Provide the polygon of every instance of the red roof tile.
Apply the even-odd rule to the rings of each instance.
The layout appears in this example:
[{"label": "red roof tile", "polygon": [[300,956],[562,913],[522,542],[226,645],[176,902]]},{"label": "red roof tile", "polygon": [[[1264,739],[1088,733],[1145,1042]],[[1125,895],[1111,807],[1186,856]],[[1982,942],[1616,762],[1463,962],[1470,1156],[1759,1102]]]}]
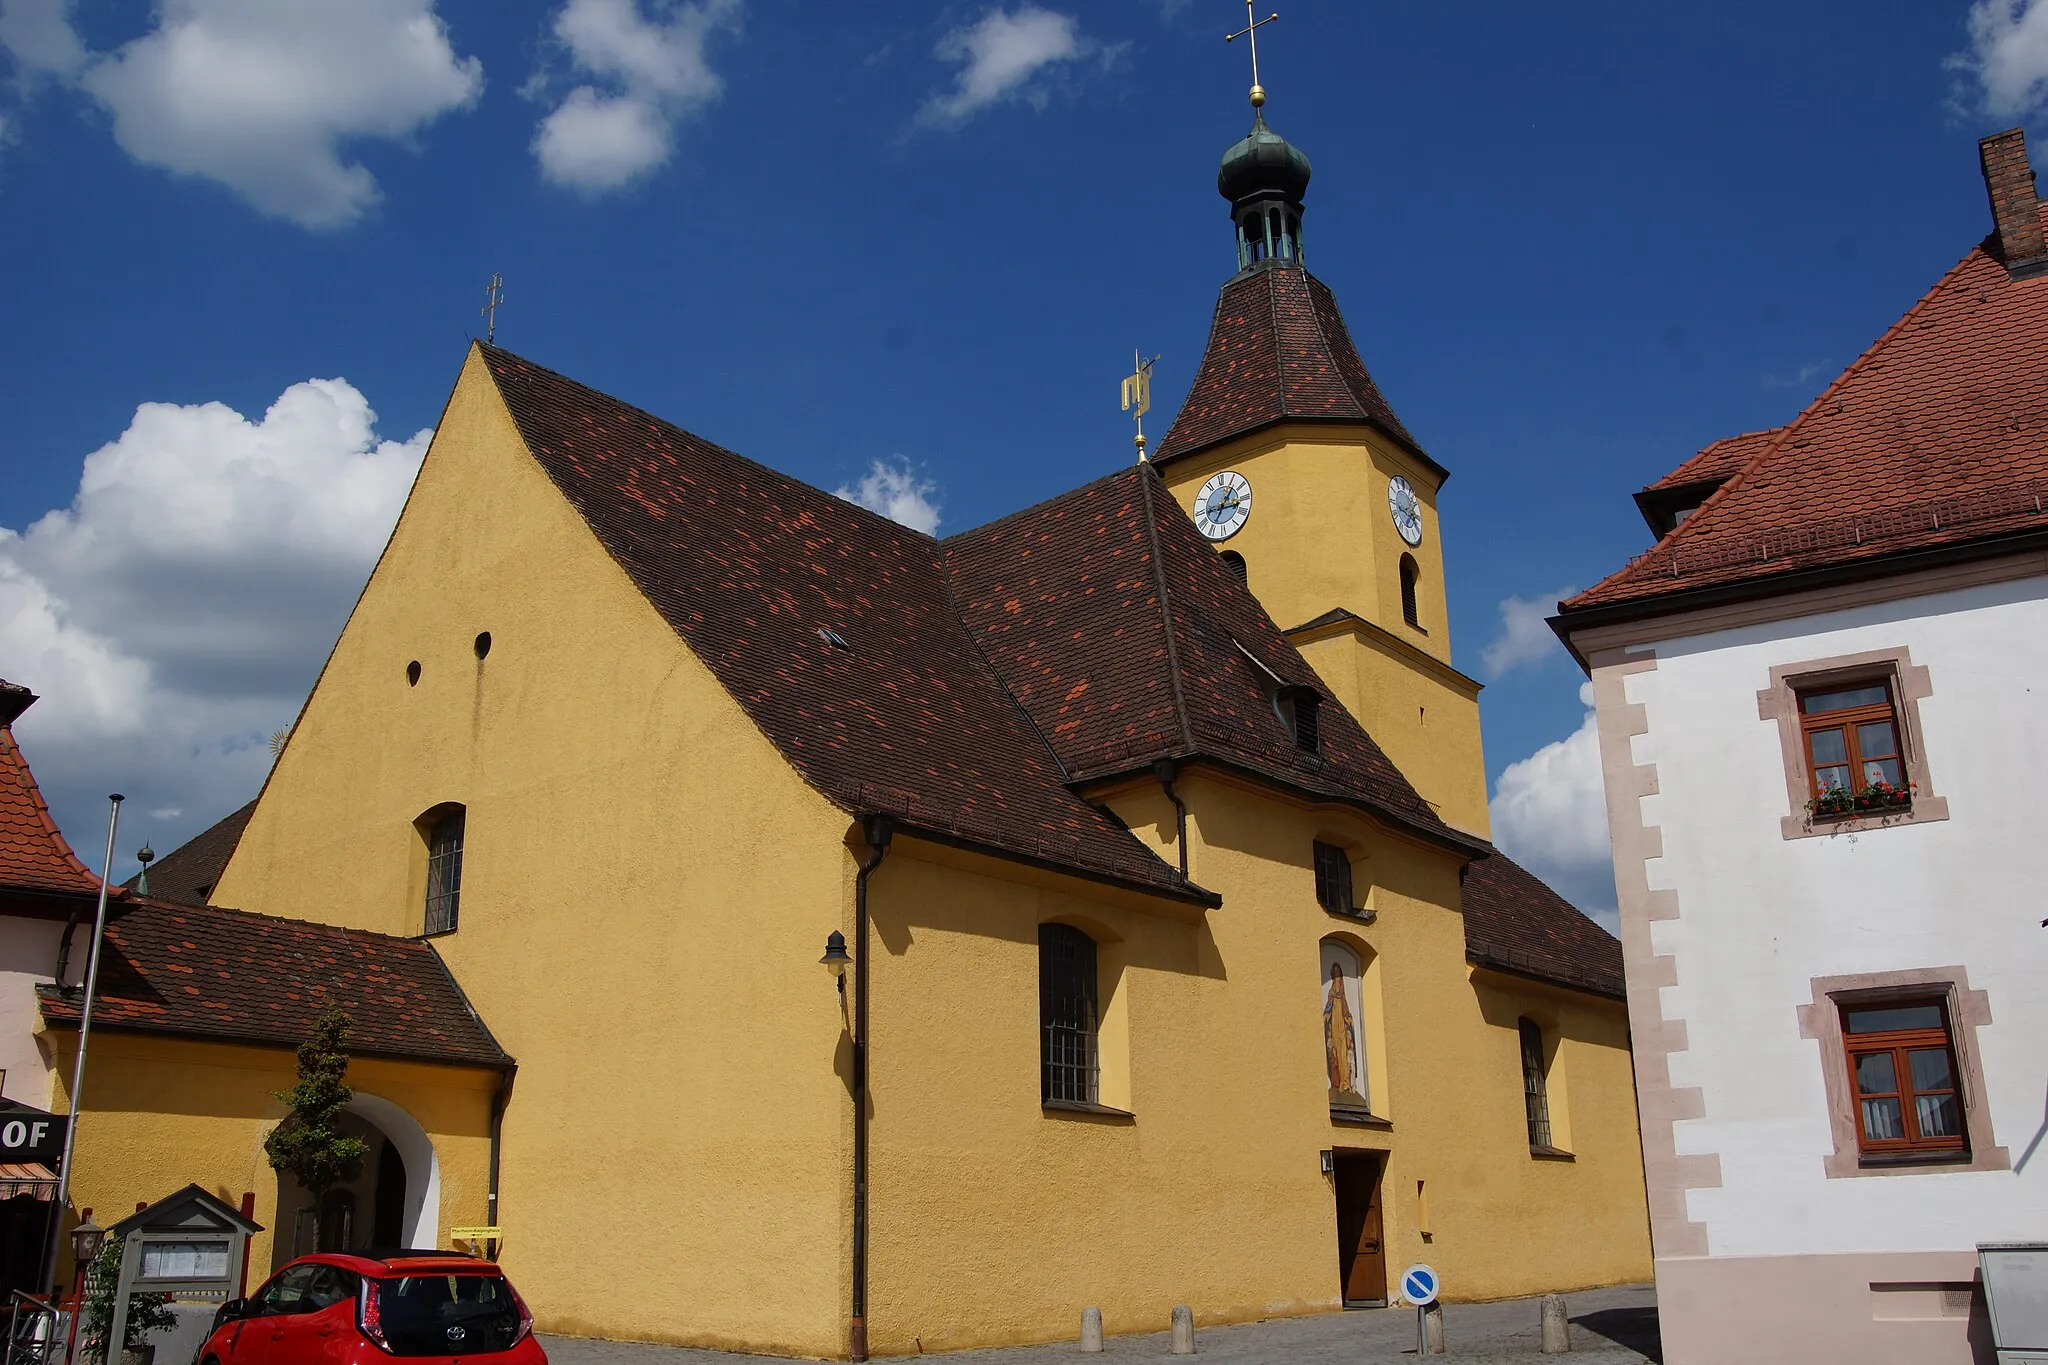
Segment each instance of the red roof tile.
[{"label": "red roof tile", "polygon": [[[150,898],[158,901],[194,905],[206,905],[213,886],[217,884],[257,803],[253,800],[162,857],[148,868],[147,877]],[[123,884],[132,891],[141,879],[139,875]]]},{"label": "red roof tile", "polygon": [[1357,352],[1330,289],[1304,269],[1293,266],[1257,269],[1232,279],[1221,290],[1205,355],[1188,395],[1153,459],[1168,462],[1284,420],[1370,424],[1437,469],[1421,450],[1378,389]]},{"label": "red roof tile", "polygon": [[1727,483],[1643,557],[1561,606],[1560,628],[1569,630],[1573,613],[1650,602],[1703,588],[1743,585],[1765,592],[1771,580],[1807,570],[1863,565],[1881,573],[1883,560],[1911,552],[1962,546],[2048,530],[2048,278],[2012,280],[1988,241],[1972,251],[1795,420],[1765,443]]},{"label": "red roof tile", "polygon": [[[1364,804],[1418,832],[1452,843],[1468,842],[1445,826],[1341,704],[1327,696],[1319,678],[1167,494],[1151,467],[1135,466],[944,543],[961,613],[983,651],[1076,782],[1144,768],[1159,757],[1205,756],[1309,792]],[[1299,750],[1273,710],[1261,669],[1284,682],[1322,694],[1319,754]]]},{"label": "red roof tile", "polygon": [[[93,1026],[289,1047],[299,1044],[330,1000],[350,1014],[353,1052],[458,1064],[501,1068],[511,1062],[468,1003],[432,946],[426,942],[223,909],[142,901],[107,929]],[[53,1026],[76,1026],[82,993],[42,986],[37,991],[44,1018]]]},{"label": "red roof tile", "polygon": [[1766,448],[1785,428],[1749,432],[1715,441],[1660,479],[1647,486],[1645,491],[1666,489],[1731,477],[1752,458]]},{"label": "red roof tile", "polygon": [[[481,351],[531,452],[620,566],[811,786],[850,812],[887,811],[915,830],[1184,899],[1214,901],[1069,789],[1058,763],[974,645],[956,613],[937,541],[706,442],[646,413],[493,347]],[[847,649],[820,638],[821,629],[838,633]]]},{"label": "red roof tile", "polygon": [[1467,866],[1463,874],[1462,899],[1468,960],[1476,965],[1555,982],[1619,999],[1626,993],[1620,942],[1557,894],[1554,890],[1503,854],[1496,852]]},{"label": "red roof tile", "polygon": [[53,821],[33,775],[13,735],[11,721],[35,699],[27,689],[2,681],[5,722],[0,724],[0,895],[11,889],[40,894],[55,893],[97,897],[100,881],[78,858]]}]

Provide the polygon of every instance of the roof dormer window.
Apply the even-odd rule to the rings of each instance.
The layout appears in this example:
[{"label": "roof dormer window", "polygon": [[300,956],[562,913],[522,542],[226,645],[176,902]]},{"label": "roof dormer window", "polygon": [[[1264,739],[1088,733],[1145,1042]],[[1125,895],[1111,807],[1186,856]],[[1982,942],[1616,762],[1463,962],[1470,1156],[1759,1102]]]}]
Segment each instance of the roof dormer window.
[{"label": "roof dormer window", "polygon": [[1320,732],[1320,695],[1311,688],[1300,686],[1291,686],[1284,689],[1277,700],[1277,709],[1292,738],[1297,749],[1306,754],[1319,754]]}]

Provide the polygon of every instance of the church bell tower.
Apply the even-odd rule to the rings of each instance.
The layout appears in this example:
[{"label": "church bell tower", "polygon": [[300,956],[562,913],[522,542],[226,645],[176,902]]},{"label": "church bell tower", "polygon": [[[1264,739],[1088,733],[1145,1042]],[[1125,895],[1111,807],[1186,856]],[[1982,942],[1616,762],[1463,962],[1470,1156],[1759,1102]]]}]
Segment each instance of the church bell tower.
[{"label": "church bell tower", "polygon": [[1344,704],[1449,824],[1482,835],[1487,833],[1486,788],[1477,710],[1478,683],[1452,668],[1437,508],[1447,474],[1402,424],[1361,360],[1330,288],[1306,268],[1302,219],[1311,166],[1306,155],[1266,125],[1264,89],[1254,83],[1252,129],[1223,156],[1216,185],[1231,209],[1237,270],[1222,286],[1204,359],[1187,397],[1152,461],[1168,488]]}]

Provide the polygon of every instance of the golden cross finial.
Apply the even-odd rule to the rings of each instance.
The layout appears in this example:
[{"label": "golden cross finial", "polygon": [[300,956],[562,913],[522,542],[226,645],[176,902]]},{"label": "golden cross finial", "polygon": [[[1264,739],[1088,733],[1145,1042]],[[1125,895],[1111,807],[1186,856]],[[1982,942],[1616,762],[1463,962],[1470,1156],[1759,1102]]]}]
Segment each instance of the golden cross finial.
[{"label": "golden cross finial", "polygon": [[480,314],[487,320],[487,345],[494,342],[496,309],[503,302],[502,279],[500,273],[494,272],[487,293],[487,302],[480,310]]},{"label": "golden cross finial", "polygon": [[1146,440],[1142,428],[1142,419],[1150,407],[1151,372],[1159,357],[1156,353],[1150,360],[1143,359],[1141,353],[1134,349],[1134,371],[1122,381],[1122,410],[1133,413],[1136,426],[1135,444],[1139,463],[1146,462]]},{"label": "golden cross finial", "polygon": [[1247,25],[1244,29],[1226,35],[1226,42],[1233,42],[1238,37],[1247,37],[1250,43],[1252,72],[1252,85],[1250,91],[1250,102],[1256,110],[1266,102],[1266,93],[1260,83],[1255,30],[1280,18],[1278,12],[1271,13],[1264,19],[1254,20],[1254,0],[1245,0],[1247,15]]}]

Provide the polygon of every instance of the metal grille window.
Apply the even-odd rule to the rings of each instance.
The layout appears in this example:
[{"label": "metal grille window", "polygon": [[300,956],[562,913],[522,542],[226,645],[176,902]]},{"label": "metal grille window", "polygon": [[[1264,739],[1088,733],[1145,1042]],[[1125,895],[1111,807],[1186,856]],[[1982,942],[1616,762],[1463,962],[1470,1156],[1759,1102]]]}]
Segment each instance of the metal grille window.
[{"label": "metal grille window", "polygon": [[1355,912],[1351,866],[1348,854],[1340,847],[1318,841],[1313,844],[1313,854],[1317,900],[1325,909],[1337,914],[1351,914]]},{"label": "metal grille window", "polygon": [[1547,1098],[1543,1030],[1534,1021],[1524,1018],[1518,1021],[1523,1081],[1529,1144],[1532,1150],[1549,1150],[1553,1145]]},{"label": "metal grille window", "polygon": [[1085,933],[1066,925],[1043,924],[1039,932],[1041,1007],[1041,1094],[1044,1102],[1097,1103],[1098,1065],[1097,1042],[1098,1015],[1097,946]]},{"label": "metal grille window", "polygon": [[460,808],[438,817],[428,833],[428,856],[424,932],[430,934],[449,932],[457,927],[462,866],[465,814]]}]

